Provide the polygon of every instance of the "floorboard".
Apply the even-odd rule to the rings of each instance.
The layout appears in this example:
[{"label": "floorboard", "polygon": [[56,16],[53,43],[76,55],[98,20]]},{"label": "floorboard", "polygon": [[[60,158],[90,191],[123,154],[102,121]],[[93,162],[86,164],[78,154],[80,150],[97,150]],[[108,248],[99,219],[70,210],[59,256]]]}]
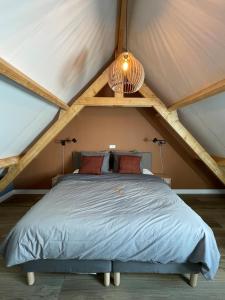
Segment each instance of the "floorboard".
[{"label": "floorboard", "polygon": [[[178,300],[195,299],[212,299],[225,300],[225,196],[211,195],[182,195],[182,199],[203,218],[205,222],[209,224],[213,230],[221,253],[221,261],[219,270],[214,281],[207,281],[201,276],[200,276],[197,288],[193,289],[188,284],[186,276],[174,275],[146,274],[121,274],[121,287],[115,287],[112,283],[108,289],[103,286],[103,279],[101,275],[56,274],[37,274],[35,285],[31,287],[27,286],[24,274],[21,273],[18,267],[9,268],[5,268],[2,258],[0,256],[0,300],[19,300],[23,299],[28,300],[37,300],[41,299],[56,300],[79,299],[77,300],[96,299],[106,300],[117,299],[122,300],[172,299]],[[0,242],[4,237],[20,218],[40,199],[41,195],[15,195],[0,205]]]}]

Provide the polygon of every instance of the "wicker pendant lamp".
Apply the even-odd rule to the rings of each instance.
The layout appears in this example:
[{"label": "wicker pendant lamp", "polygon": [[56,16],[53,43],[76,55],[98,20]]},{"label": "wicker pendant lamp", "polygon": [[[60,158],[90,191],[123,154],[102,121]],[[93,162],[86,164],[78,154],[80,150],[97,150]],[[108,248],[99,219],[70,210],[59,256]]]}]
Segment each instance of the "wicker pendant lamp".
[{"label": "wicker pendant lamp", "polygon": [[[108,83],[110,87],[114,92],[124,94],[122,93],[128,94],[137,92],[141,87],[143,85],[145,76],[144,69],[142,65],[131,53],[126,50],[125,52],[121,53],[117,58],[111,65],[109,68],[109,74]],[[126,48],[127,50],[127,4],[126,6]]]},{"label": "wicker pendant lamp", "polygon": [[133,93],[139,90],[143,84],[144,82],[144,70],[142,64],[129,52],[122,52],[118,57],[111,65],[109,68],[109,77],[108,82],[110,87],[114,92],[119,93]]}]

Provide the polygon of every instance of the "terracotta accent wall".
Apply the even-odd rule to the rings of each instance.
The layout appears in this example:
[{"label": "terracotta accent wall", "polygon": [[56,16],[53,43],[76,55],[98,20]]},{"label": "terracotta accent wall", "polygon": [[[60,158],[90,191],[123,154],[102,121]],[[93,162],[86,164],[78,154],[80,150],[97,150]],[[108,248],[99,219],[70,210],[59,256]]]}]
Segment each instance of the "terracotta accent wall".
[{"label": "terracotta accent wall", "polygon": [[[152,171],[155,173],[161,173],[161,167],[159,151],[159,147],[151,142],[144,141],[145,137],[151,140],[155,137],[162,138],[158,131],[156,131],[142,115],[139,111],[133,108],[85,108],[60,134],[57,139],[70,137],[79,139],[77,144],[67,144],[65,148],[65,167],[66,173],[73,171],[72,160],[72,151],[81,150],[107,150],[110,144],[116,144],[118,150],[129,150],[148,151],[152,152],[153,160]],[[62,146],[54,141],[49,144],[40,154],[19,176],[15,181],[15,188],[49,188],[51,185],[51,178],[56,175],[62,173]],[[167,143],[163,148],[163,152],[165,172],[168,176],[172,178],[172,188],[210,188],[215,187],[213,182],[207,181],[191,168],[179,154]]]}]

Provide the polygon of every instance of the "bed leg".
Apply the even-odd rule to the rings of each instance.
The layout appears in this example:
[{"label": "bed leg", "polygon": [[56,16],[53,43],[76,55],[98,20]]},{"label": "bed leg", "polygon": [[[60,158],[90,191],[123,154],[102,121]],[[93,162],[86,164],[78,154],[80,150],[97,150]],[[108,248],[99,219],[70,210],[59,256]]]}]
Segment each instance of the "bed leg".
[{"label": "bed leg", "polygon": [[190,274],[190,284],[192,288],[193,286],[193,288],[197,286],[198,276],[198,274]]},{"label": "bed leg", "polygon": [[107,288],[110,284],[110,273],[104,273],[104,284]]},{"label": "bed leg", "polygon": [[118,272],[114,272],[114,284],[115,286],[119,286],[120,284],[120,273]]},{"label": "bed leg", "polygon": [[27,272],[27,282],[29,286],[32,286],[35,282],[35,276],[34,272]]}]

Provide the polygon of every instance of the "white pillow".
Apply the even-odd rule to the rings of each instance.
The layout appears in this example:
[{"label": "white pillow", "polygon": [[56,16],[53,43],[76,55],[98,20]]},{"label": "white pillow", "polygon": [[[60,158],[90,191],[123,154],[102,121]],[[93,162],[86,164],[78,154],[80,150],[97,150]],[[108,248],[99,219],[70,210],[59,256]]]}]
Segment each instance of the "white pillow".
[{"label": "white pillow", "polygon": [[143,169],[142,174],[147,175],[155,175],[148,169]]},{"label": "white pillow", "polygon": [[79,173],[79,169],[75,169],[73,173],[74,174],[78,174]]}]

